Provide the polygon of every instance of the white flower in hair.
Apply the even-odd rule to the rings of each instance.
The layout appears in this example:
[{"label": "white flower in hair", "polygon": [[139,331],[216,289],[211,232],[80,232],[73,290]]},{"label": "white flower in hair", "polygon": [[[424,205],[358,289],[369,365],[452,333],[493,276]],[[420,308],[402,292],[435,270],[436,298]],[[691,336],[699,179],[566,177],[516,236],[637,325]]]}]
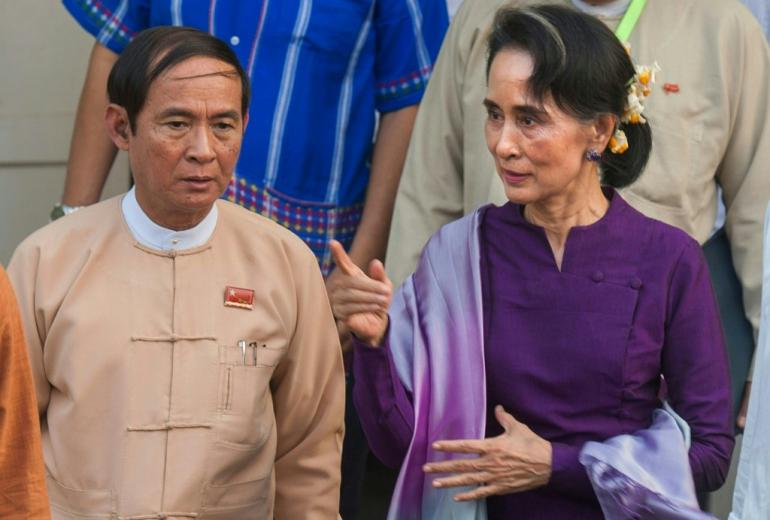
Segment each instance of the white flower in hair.
[{"label": "white flower in hair", "polygon": [[[621,117],[621,122],[627,124],[642,124],[647,122],[643,115],[645,99],[652,93],[652,86],[656,80],[656,73],[661,70],[656,61],[652,66],[638,65],[634,67],[636,71],[627,88],[626,106]],[[611,151],[616,154],[621,154],[625,152],[629,146],[626,134],[622,129],[617,128],[610,140],[609,146]]]},{"label": "white flower in hair", "polygon": [[621,120],[624,123],[636,124],[647,122],[642,114],[644,110],[644,105],[645,99],[652,93],[652,86],[656,80],[656,73],[661,70],[657,62],[650,66],[637,65],[635,74],[627,87],[627,100]]}]

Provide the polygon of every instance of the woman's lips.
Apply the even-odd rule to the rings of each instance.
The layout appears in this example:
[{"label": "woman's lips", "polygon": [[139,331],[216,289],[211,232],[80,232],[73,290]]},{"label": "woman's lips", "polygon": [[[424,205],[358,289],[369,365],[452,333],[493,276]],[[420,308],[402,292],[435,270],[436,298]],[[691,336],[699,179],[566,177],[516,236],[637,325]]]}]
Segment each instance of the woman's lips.
[{"label": "woman's lips", "polygon": [[527,180],[530,176],[530,174],[516,172],[508,170],[502,169],[502,175],[505,181],[510,184],[519,184]]}]

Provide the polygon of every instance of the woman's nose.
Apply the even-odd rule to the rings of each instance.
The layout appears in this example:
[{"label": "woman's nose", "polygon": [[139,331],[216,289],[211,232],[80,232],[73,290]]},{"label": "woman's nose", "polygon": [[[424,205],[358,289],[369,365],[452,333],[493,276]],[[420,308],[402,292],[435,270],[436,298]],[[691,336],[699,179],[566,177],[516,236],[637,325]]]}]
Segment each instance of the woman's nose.
[{"label": "woman's nose", "polygon": [[501,159],[514,158],[520,156],[521,152],[519,137],[520,137],[518,129],[506,123],[502,128],[497,142],[495,148],[495,152]]}]

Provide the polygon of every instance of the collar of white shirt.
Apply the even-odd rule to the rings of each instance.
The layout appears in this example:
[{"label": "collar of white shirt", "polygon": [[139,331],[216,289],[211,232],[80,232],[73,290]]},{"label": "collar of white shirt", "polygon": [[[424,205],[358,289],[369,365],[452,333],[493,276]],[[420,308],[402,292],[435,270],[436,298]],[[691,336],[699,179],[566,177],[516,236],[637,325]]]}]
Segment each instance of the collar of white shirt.
[{"label": "collar of white shirt", "polygon": [[584,0],[571,0],[574,6],[581,11],[585,13],[593,16],[609,18],[618,17],[624,13],[632,0],[614,0],[602,5],[594,5],[590,4]]},{"label": "collar of white shirt", "polygon": [[135,188],[132,188],[124,197],[122,201],[122,212],[125,220],[135,240],[145,247],[158,250],[183,250],[201,246],[209,240],[216,226],[218,215],[217,204],[213,205],[207,216],[198,224],[192,228],[180,231],[176,231],[162,227],[151,220],[142,209],[138,203],[135,193]]}]

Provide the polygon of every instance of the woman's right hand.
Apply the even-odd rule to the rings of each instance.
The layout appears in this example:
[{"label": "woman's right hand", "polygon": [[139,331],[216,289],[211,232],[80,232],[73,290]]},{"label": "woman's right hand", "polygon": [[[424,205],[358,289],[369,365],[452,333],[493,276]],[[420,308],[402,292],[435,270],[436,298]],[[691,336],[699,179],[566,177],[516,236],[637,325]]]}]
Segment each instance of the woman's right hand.
[{"label": "woman's right hand", "polygon": [[339,274],[335,276],[334,283],[328,285],[327,290],[335,318],[344,322],[353,334],[361,341],[374,348],[381,344],[388,326],[388,310],[392,296],[392,284],[385,273],[383,264],[378,260],[374,260],[369,264],[369,276],[351,260],[339,242],[332,240],[330,246]]}]

